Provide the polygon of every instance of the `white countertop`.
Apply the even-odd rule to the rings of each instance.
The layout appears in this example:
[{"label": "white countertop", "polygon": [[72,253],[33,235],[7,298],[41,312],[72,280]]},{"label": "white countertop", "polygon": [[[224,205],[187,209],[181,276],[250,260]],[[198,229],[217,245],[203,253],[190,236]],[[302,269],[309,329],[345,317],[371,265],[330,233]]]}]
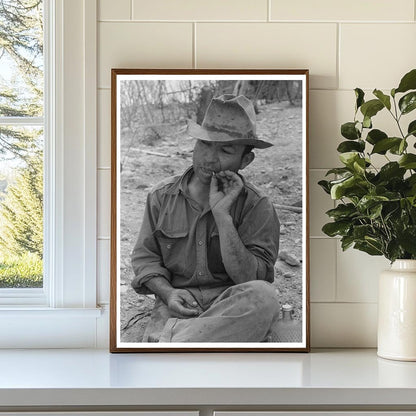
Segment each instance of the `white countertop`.
[{"label": "white countertop", "polygon": [[326,405],[416,405],[416,363],[397,362],[378,358],[375,350],[316,350],[310,353],[230,353],[226,354],[178,353],[111,354],[104,350],[0,350],[0,407],[31,406],[85,406],[89,405],[114,406],[193,405],[197,406],[210,405],[309,405],[313,404]]}]

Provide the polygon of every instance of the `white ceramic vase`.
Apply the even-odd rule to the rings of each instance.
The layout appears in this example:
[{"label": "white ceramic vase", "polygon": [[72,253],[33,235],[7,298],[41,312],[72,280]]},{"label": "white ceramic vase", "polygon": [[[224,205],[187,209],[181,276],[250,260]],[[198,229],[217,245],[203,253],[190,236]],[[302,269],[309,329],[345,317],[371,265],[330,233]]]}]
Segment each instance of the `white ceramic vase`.
[{"label": "white ceramic vase", "polygon": [[416,361],[416,260],[396,260],[391,266],[390,270],[382,272],[379,279],[378,325],[378,356],[388,359],[406,361]]}]

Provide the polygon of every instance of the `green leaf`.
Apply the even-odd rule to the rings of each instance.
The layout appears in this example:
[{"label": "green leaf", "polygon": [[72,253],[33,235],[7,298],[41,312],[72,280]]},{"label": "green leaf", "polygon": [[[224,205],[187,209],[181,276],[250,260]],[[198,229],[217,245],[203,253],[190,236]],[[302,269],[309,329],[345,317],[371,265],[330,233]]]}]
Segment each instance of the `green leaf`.
[{"label": "green leaf", "polygon": [[365,143],[362,139],[357,141],[345,141],[340,143],[337,149],[338,152],[342,153],[349,152],[353,151],[362,152],[365,150]]},{"label": "green leaf", "polygon": [[389,136],[384,132],[383,131],[376,129],[374,129],[370,131],[367,136],[366,141],[373,145],[374,145],[381,140],[386,138]]},{"label": "green leaf", "polygon": [[353,216],[357,211],[354,205],[355,204],[348,203],[350,204],[341,204],[339,205],[335,208],[327,211],[326,214],[330,217],[336,220],[343,219]]},{"label": "green leaf", "polygon": [[323,180],[322,180],[318,182],[318,185],[321,186],[326,193],[330,194],[330,185],[329,181]]},{"label": "green leaf", "polygon": [[390,98],[389,96],[384,94],[381,90],[374,89],[373,94],[381,101],[385,108],[386,107],[389,111],[391,108],[391,103]]},{"label": "green leaf", "polygon": [[365,94],[363,90],[359,88],[355,88],[356,102],[356,111],[358,111],[358,110],[364,102],[364,96]]},{"label": "green leaf", "polygon": [[416,169],[416,155],[414,154],[408,153],[410,154],[406,154],[401,157],[398,162],[401,167],[407,169]]},{"label": "green leaf", "polygon": [[349,235],[342,237],[341,242],[341,246],[343,251],[344,251],[352,246],[354,242],[354,238],[351,236],[347,236]]},{"label": "green leaf", "polygon": [[[416,196],[416,174],[413,174],[405,180],[405,182],[408,187],[408,191],[406,193],[407,196]],[[416,221],[415,222],[416,224]]]},{"label": "green leaf", "polygon": [[371,153],[374,154],[385,154],[387,150],[391,149],[394,145],[395,146],[399,147],[402,140],[402,139],[394,137],[389,137],[379,141],[375,144],[373,149]]},{"label": "green leaf", "polygon": [[357,176],[350,176],[352,177],[345,178],[340,181],[336,181],[332,182],[331,193],[331,198],[335,200],[341,199],[344,195],[351,199],[355,196],[361,197],[369,191],[365,188],[368,184]]},{"label": "green leaf", "polygon": [[364,128],[372,128],[372,124],[371,117],[367,116],[364,116],[363,122],[362,124]]},{"label": "green leaf", "polygon": [[356,168],[357,162],[360,167],[360,170],[364,168],[369,164],[370,160],[366,158],[361,157],[359,153],[355,152],[344,152],[346,153],[342,153],[339,155],[339,159],[347,168],[351,168],[357,170]]},{"label": "green leaf", "polygon": [[370,209],[370,219],[374,220],[380,217],[382,213],[383,205],[380,203]]},{"label": "green leaf", "polygon": [[406,114],[412,111],[416,108],[416,92],[411,92],[403,96],[399,101],[399,107],[401,111],[402,114]]},{"label": "green leaf", "polygon": [[381,168],[378,174],[379,177],[381,181],[387,181],[394,177],[395,177],[402,179],[406,171],[405,169],[400,167],[399,163],[395,162],[390,162],[381,167]]},{"label": "green leaf", "polygon": [[404,75],[400,82],[399,87],[395,89],[395,92],[401,92],[403,93],[407,91],[412,89],[416,89],[416,69],[412,69],[411,71]]},{"label": "green leaf", "polygon": [[408,135],[412,135],[416,137],[416,120],[415,120],[411,122],[408,127]]},{"label": "green leaf", "polygon": [[416,254],[416,226],[412,226],[407,228],[399,235],[398,240],[398,241],[400,245],[405,251],[410,253],[412,254]]},{"label": "green leaf", "polygon": [[349,167],[352,167],[355,161],[356,161],[361,158],[357,152],[346,152],[339,155],[339,158],[342,163]]},{"label": "green leaf", "polygon": [[398,258],[402,258],[402,251],[398,242],[397,239],[393,239],[388,243],[387,248],[387,253],[386,257],[391,261],[395,261]]},{"label": "green leaf", "polygon": [[360,211],[365,212],[365,211],[383,201],[387,201],[389,200],[387,197],[379,195],[364,195],[361,199],[357,205],[357,207]]},{"label": "green leaf", "polygon": [[410,176],[406,179],[406,183],[407,183],[409,187],[416,187],[416,174],[414,174]]},{"label": "green leaf", "polygon": [[374,237],[369,236],[365,236],[365,241],[374,248],[374,250],[380,251],[378,252],[381,253],[382,253],[382,244],[380,240]]},{"label": "green leaf", "polygon": [[379,111],[383,109],[384,107],[383,103],[381,102],[377,99],[373,99],[366,102],[360,107],[361,111],[364,116],[365,117],[370,118],[376,115]]},{"label": "green leaf", "polygon": [[416,185],[416,174],[415,174],[411,175],[411,176],[407,178],[407,182],[408,182],[410,186]]},{"label": "green leaf", "polygon": [[392,89],[391,90],[390,95],[394,98],[396,93],[396,89],[394,88]]},{"label": "green leaf", "polygon": [[340,221],[338,222],[329,223],[325,224],[322,228],[322,231],[327,235],[331,237],[335,237],[337,235],[342,235],[340,236],[346,235],[352,224],[348,221]]},{"label": "green leaf", "polygon": [[332,200],[333,199],[340,199],[344,194],[345,190],[349,187],[353,186],[356,184],[357,180],[354,176],[352,176],[348,178],[344,178],[336,183],[333,183],[333,185],[330,192]]},{"label": "green leaf", "polygon": [[357,130],[357,123],[355,122],[348,122],[341,125],[341,135],[347,139],[350,140],[355,140],[361,137],[361,133],[360,132],[358,128]]},{"label": "green leaf", "polygon": [[401,139],[400,143],[393,146],[388,150],[393,154],[400,155],[402,155],[405,150],[407,149],[408,145],[407,141],[405,139]]},{"label": "green leaf", "polygon": [[362,174],[365,172],[366,164],[366,160],[361,158],[354,161],[353,166],[354,171],[358,173]]},{"label": "green leaf", "polygon": [[364,241],[366,236],[373,233],[373,230],[371,226],[369,225],[359,225],[354,227],[352,234],[356,241],[359,240],[360,240]]},{"label": "green leaf", "polygon": [[348,167],[345,167],[341,168],[335,168],[331,169],[326,172],[326,176],[331,175],[329,174],[343,175],[351,172],[351,169],[347,168]]},{"label": "green leaf", "polygon": [[413,224],[415,224],[416,222],[416,196],[415,196],[413,201],[411,210],[410,211],[411,216]]},{"label": "green leaf", "polygon": [[375,256],[382,255],[381,247],[379,248],[375,247],[371,244],[368,242],[356,242],[354,246],[354,248],[367,253],[367,254]]},{"label": "green leaf", "polygon": [[404,139],[403,138],[399,146],[399,150],[398,154],[400,155],[403,154],[404,150],[406,150],[407,146],[408,145],[406,140]]},{"label": "green leaf", "polygon": [[[406,198],[409,202],[412,207],[416,207],[416,195],[411,195],[413,196],[410,196]],[[414,211],[413,209],[411,212],[412,216],[414,212]]]},{"label": "green leaf", "polygon": [[394,222],[396,221],[395,219],[400,211],[400,208],[398,203],[392,203],[387,206],[384,214],[385,215],[384,217],[385,221],[390,221],[390,220]]}]

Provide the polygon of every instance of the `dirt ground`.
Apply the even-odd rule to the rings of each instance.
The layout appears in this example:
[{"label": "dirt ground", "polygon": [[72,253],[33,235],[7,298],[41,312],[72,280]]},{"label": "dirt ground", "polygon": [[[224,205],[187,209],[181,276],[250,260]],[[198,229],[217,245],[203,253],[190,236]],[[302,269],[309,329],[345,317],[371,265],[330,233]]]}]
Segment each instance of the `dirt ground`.
[{"label": "dirt ground", "polygon": [[[133,276],[130,261],[130,255],[140,228],[147,193],[155,184],[169,176],[182,173],[192,162],[192,152],[194,141],[188,137],[179,128],[172,132],[168,132],[155,142],[135,139],[136,135],[129,131],[122,132],[121,149],[122,172],[120,176],[121,184],[121,210],[120,221],[121,251],[120,255],[121,301],[121,341],[126,342],[140,342],[154,303],[153,296],[137,295],[130,286]],[[302,200],[302,179],[301,175],[302,157],[302,107],[290,106],[288,102],[260,105],[257,117],[257,131],[260,138],[271,142],[276,146],[263,150],[255,150],[256,160],[242,172],[245,178],[261,189],[275,204],[301,207]],[[276,208],[281,223],[280,256],[275,265],[275,278],[274,285],[279,289],[280,303],[293,305],[296,319],[302,319],[302,214],[289,210]],[[288,254],[298,265],[292,266],[281,258]]]}]

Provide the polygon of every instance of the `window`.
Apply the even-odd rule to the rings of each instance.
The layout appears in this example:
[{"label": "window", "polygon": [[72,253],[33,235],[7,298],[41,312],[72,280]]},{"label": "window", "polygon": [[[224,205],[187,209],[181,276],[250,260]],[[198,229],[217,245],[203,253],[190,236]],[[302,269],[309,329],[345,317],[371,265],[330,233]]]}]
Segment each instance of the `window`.
[{"label": "window", "polygon": [[[97,340],[97,318],[101,315],[96,305],[96,103],[96,0],[42,0],[45,19],[44,81],[45,113],[35,115],[28,124],[22,124],[20,119],[8,119],[3,126],[11,121],[14,128],[26,128],[44,132],[45,141],[41,133],[38,137],[38,144],[43,144],[44,154],[44,240],[43,259],[45,280],[42,288],[0,290],[0,347],[95,347]],[[25,4],[32,0],[9,1],[14,4]],[[0,6],[7,0],[0,0]]]},{"label": "window", "polygon": [[22,288],[44,288],[43,272],[43,165],[45,122],[44,93],[44,17],[42,0],[0,0],[0,29],[2,41],[0,45],[0,290]]}]

